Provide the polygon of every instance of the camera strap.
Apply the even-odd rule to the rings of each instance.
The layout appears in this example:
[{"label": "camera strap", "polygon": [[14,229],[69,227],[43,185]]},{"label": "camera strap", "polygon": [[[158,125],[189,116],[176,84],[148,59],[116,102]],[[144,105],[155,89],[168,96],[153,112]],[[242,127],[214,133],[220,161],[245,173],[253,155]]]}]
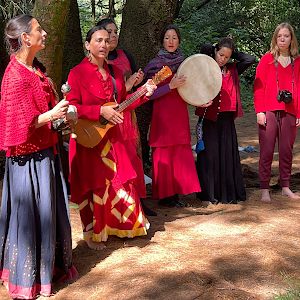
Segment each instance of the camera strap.
[{"label": "camera strap", "polygon": [[[278,94],[280,89],[279,88],[278,70],[278,60],[275,60],[274,65],[275,63],[276,74],[276,78],[277,90],[277,94]],[[292,74],[292,95],[294,95],[294,60],[291,56],[291,60]]]}]

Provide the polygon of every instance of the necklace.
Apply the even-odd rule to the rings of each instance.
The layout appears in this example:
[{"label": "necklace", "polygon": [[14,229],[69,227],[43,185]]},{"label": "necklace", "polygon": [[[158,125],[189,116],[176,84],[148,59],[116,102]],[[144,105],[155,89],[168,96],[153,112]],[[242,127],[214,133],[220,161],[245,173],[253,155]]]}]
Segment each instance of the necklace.
[{"label": "necklace", "polygon": [[17,58],[16,59],[17,61],[24,66],[29,70],[33,72],[36,72],[37,71],[35,67],[32,66],[27,64],[21,60]]},{"label": "necklace", "polygon": [[278,60],[283,67],[284,67],[288,66],[291,62],[291,58],[292,57],[288,56],[279,55]]},{"label": "necklace", "polygon": [[43,78],[43,76],[40,71],[36,69],[36,68],[32,66],[27,64],[19,59],[16,58],[16,60],[30,71],[32,72],[41,78]]}]

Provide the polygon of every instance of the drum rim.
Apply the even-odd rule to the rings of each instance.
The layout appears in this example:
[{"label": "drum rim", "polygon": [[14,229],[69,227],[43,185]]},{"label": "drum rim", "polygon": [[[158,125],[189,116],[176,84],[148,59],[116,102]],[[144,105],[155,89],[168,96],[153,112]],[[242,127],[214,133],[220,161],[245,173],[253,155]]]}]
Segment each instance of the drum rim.
[{"label": "drum rim", "polygon": [[222,85],[222,75],[221,70],[219,66],[215,60],[211,57],[205,54],[197,53],[199,54],[194,54],[188,57],[182,62],[177,70],[177,75],[180,75],[182,69],[184,65],[186,65],[187,62],[196,57],[204,57],[209,59],[215,66],[216,67],[215,70],[219,76],[218,77],[216,80],[218,81],[218,88],[215,89],[219,91],[212,94],[215,95],[209,98],[211,99],[206,99],[202,101],[200,102],[202,103],[196,103],[188,99],[187,98],[184,94],[182,90],[184,88],[185,90],[185,86],[179,87],[177,89],[179,94],[185,102],[194,106],[200,106],[205,104],[212,100],[217,96],[221,89]]}]

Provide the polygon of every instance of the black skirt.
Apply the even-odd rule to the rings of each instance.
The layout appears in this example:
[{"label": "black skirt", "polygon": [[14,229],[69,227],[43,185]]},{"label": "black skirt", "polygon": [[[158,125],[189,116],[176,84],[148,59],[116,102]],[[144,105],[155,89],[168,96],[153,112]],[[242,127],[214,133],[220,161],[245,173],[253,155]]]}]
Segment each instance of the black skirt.
[{"label": "black skirt", "polygon": [[218,202],[225,203],[235,203],[246,200],[246,193],[242,173],[240,159],[238,149],[237,136],[234,121],[234,112],[225,112],[219,114],[216,122],[210,120],[204,119],[203,126],[203,138],[205,149],[197,155],[197,170],[202,191],[203,192],[197,194],[197,197],[203,201],[209,201],[214,203]]}]

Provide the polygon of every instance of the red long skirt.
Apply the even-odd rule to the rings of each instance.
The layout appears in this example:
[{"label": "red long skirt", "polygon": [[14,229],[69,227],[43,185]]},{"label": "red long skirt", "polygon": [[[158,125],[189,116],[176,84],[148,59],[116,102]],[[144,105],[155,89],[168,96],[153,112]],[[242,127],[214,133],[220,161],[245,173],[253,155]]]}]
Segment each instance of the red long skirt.
[{"label": "red long skirt", "polygon": [[153,168],[152,189],[153,199],[160,199],[177,194],[183,194],[183,195],[201,191],[196,168],[195,162],[190,145],[173,145],[175,146],[161,147],[156,147],[152,148],[152,164]]}]

